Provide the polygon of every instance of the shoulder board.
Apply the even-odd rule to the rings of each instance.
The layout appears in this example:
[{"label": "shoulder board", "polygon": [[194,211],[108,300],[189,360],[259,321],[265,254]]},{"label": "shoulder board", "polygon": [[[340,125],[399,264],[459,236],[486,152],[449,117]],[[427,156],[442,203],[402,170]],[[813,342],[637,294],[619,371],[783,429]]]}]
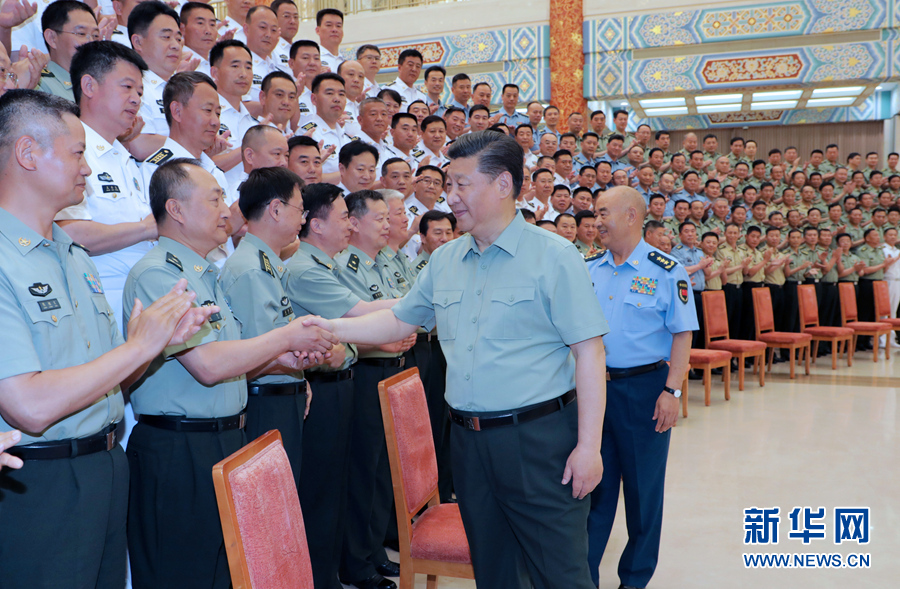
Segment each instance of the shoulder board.
[{"label": "shoulder board", "polygon": [[655,251],[651,251],[648,255],[648,259],[654,263],[661,267],[668,272],[672,270],[676,265],[677,263],[673,260]]},{"label": "shoulder board", "polygon": [[408,207],[409,211],[415,215],[418,211],[417,207],[414,205],[412,205]]},{"label": "shoulder board", "polygon": [[684,248],[684,246],[680,244],[676,246],[676,247],[674,248],[679,250]]},{"label": "shoulder board", "polygon": [[115,29],[112,33],[112,35],[120,35],[124,34],[123,32],[117,29]]},{"label": "shoulder board", "polygon": [[349,137],[351,141],[359,141],[359,137],[358,136],[354,136],[347,134],[347,137]]},{"label": "shoulder board", "polygon": [[417,157],[423,156],[426,153],[422,150],[417,149],[413,149],[411,153],[412,156]]},{"label": "shoulder board", "polygon": [[88,248],[81,244],[73,242],[73,244],[72,245],[76,247],[81,249],[89,254],[90,254],[90,250]]},{"label": "shoulder board", "polygon": [[266,253],[262,251],[259,252],[260,263],[261,269],[275,278],[275,273],[272,267],[269,259]]},{"label": "shoulder board", "polygon": [[599,251],[585,258],[585,262],[596,260],[604,256],[606,252],[604,251]]},{"label": "shoulder board", "polygon": [[310,256],[315,262],[331,271],[332,267],[331,264],[325,263],[320,260],[314,255]]},{"label": "shoulder board", "polygon": [[444,203],[446,199],[442,196],[437,199],[437,203]]},{"label": "shoulder board", "polygon": [[314,122],[310,122],[305,125],[301,126],[301,128],[305,131],[309,131],[309,130],[317,128],[317,124]]},{"label": "shoulder board", "polygon": [[170,149],[162,148],[147,159],[146,163],[157,165],[160,165],[165,162],[172,158],[173,153]]},{"label": "shoulder board", "polygon": [[174,266],[183,272],[183,267],[180,261],[175,255],[171,253],[166,253],[166,262]]},{"label": "shoulder board", "polygon": [[415,269],[420,271],[423,268],[428,264],[428,260],[423,260],[418,264],[416,265]]},{"label": "shoulder board", "polygon": [[43,68],[41,72],[41,77],[55,78],[55,75],[46,68]]},{"label": "shoulder board", "polygon": [[358,272],[359,265],[360,261],[358,256],[355,254],[350,254],[348,263],[347,267],[355,272]]}]

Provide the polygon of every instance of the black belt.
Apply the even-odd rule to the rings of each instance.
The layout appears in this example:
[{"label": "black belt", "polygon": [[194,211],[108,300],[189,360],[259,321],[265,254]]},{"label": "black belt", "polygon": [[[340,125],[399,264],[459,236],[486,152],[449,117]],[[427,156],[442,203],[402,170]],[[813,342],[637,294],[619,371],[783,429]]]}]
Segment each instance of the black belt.
[{"label": "black belt", "polygon": [[69,439],[52,442],[43,442],[9,448],[7,452],[24,460],[46,460],[71,458],[111,450],[118,445],[124,433],[124,427],[121,421],[114,424],[109,425],[96,434],[85,438],[75,439]]},{"label": "black belt", "polygon": [[417,343],[424,342],[430,342],[433,340],[431,339],[436,339],[436,336],[434,336],[429,332],[430,333],[417,334]]},{"label": "black belt", "polygon": [[166,430],[193,433],[205,432],[210,433],[220,432],[244,428],[246,424],[246,411],[235,415],[218,418],[189,418],[181,416],[159,415],[141,415],[137,416],[138,423],[142,423],[153,427]]},{"label": "black belt", "polygon": [[803,281],[803,284],[818,284],[820,281],[820,279],[808,278]]},{"label": "black belt", "polygon": [[626,378],[651,372],[660,368],[666,364],[666,360],[660,360],[654,363],[630,368],[621,369],[613,368],[607,368],[606,376],[606,380],[616,380]]},{"label": "black belt", "polygon": [[837,282],[841,283],[845,283],[856,284],[856,282],[848,280],[840,280]]},{"label": "black belt", "polygon": [[301,381],[290,383],[266,384],[256,384],[250,383],[248,386],[248,394],[254,396],[288,396],[306,393],[306,380],[299,380]]},{"label": "black belt", "polygon": [[375,357],[365,358],[359,358],[356,363],[360,364],[381,367],[396,367],[403,368],[405,365],[405,357],[401,356],[400,357],[390,358],[379,358]]},{"label": "black belt", "polygon": [[745,281],[742,285],[750,286],[754,288],[761,287],[765,284],[762,282]]},{"label": "black belt", "polygon": [[352,379],[353,375],[353,371],[351,367],[340,371],[323,371],[309,372],[305,373],[306,380],[310,382],[316,382],[320,383],[329,382],[338,382]]},{"label": "black belt", "polygon": [[874,282],[874,281],[883,280],[881,279],[877,279],[864,277],[860,277],[859,280],[864,280]]},{"label": "black belt", "polygon": [[458,412],[451,408],[449,410],[451,421],[471,431],[478,431],[498,427],[523,424],[554,413],[562,409],[576,399],[576,390],[572,389],[561,396],[525,409],[512,410],[507,413],[485,417]]}]

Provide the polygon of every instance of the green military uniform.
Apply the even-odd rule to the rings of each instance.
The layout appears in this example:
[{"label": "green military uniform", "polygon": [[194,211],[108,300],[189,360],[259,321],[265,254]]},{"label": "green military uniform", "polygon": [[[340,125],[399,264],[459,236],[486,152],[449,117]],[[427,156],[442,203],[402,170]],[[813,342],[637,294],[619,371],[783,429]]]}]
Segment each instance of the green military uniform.
[{"label": "green military uniform", "polygon": [[[706,278],[706,285],[705,290],[722,290],[722,275],[718,275],[712,278]],[[709,267],[711,271],[719,270],[725,261],[714,257],[714,262]]]},{"label": "green military uniform", "polygon": [[[765,265],[754,274],[745,276],[742,286],[742,327],[741,338],[752,340],[756,338],[755,327],[755,317],[752,293],[753,289],[765,286]],[[749,267],[754,267],[764,260],[764,251],[744,245],[740,245],[739,248],[743,253],[745,257],[751,260]]]},{"label": "green military uniform", "polygon": [[[845,227],[844,232],[851,236],[851,241],[854,243],[864,239],[864,234],[866,229],[861,225],[855,226],[848,222]],[[856,246],[851,248],[854,253],[858,253],[859,249],[866,244],[861,244],[860,246]]]},{"label": "green military uniform", "polygon": [[188,289],[197,293],[196,304],[217,305],[220,309],[189,342],[173,349],[167,348],[151,365],[137,389],[132,389],[131,400],[138,421],[129,440],[127,451],[131,474],[128,526],[132,578],[135,589],[164,587],[229,587],[231,582],[214,489],[210,473],[214,465],[246,444],[243,412],[247,402],[246,377],[240,376],[209,386],[199,383],[175,355],[207,343],[241,340],[240,329],[227,305],[216,266],[185,245],[162,236],[157,245],[138,262],[129,273],[123,292],[124,322],[129,321],[135,297],[146,307],[166,294],[182,277],[188,280]]},{"label": "green military uniform", "polygon": [[[854,253],[852,250],[848,253],[841,254],[841,263],[844,269],[846,270],[854,266],[858,262],[862,259]],[[839,282],[851,282],[855,284],[859,282],[859,274],[855,271],[839,279]]]},{"label": "green military uniform", "polygon": [[[669,217],[664,220],[663,224],[667,230],[671,232],[675,237],[677,239],[680,233],[679,228],[680,224],[685,221],[678,221],[678,219],[674,217]],[[702,227],[697,227],[698,235],[698,239],[702,234]]]},{"label": "green military uniform", "polygon": [[[837,306],[838,296],[837,292],[838,272],[836,261],[829,270],[823,274],[820,280],[820,288],[822,296],[819,301],[819,314],[820,324],[826,326],[837,326],[840,322],[839,316],[837,316]],[[821,254],[825,254],[825,263],[828,263],[834,251],[834,243],[832,243],[832,248],[827,248],[820,245],[816,247],[816,256],[821,264]]]},{"label": "green military uniform", "polygon": [[[773,309],[773,314],[777,331],[788,331],[785,327],[787,320],[784,311],[784,290],[785,278],[782,265],[769,269],[767,266],[764,281],[770,291]],[[769,263],[778,262],[786,256],[779,252],[777,248],[773,248],[773,253]]]},{"label": "green military uniform", "polygon": [[748,166],[752,164],[747,158],[743,157],[737,158],[733,153],[729,152],[727,156],[728,158],[729,164],[732,170],[734,169],[737,164],[741,162],[746,163]]},{"label": "green military uniform", "polygon": [[[742,297],[741,286],[743,282],[743,274],[740,270],[723,277],[723,288],[728,309],[729,335],[733,338],[738,338],[741,329],[742,313]],[[721,244],[718,248],[716,255],[720,260],[729,260],[729,268],[734,268],[742,263],[745,255],[739,244],[732,248],[727,242]]]},{"label": "green military uniform", "polygon": [[[874,272],[867,273],[859,278],[858,305],[858,315],[860,321],[869,322],[875,321],[874,289],[873,282],[879,280],[884,280],[884,270],[880,269]],[[885,255],[883,249],[879,247],[874,248],[867,244],[863,244],[858,250],[857,254],[861,260],[865,262],[867,267],[872,267],[885,263]]]},{"label": "green military uniform", "polygon": [[[340,565],[346,508],[353,397],[352,366],[356,359],[356,347],[346,343],[347,357],[339,370],[319,366],[304,373],[316,397],[303,428],[303,475],[300,480],[299,491],[315,587],[327,589],[334,587]],[[360,302],[360,298],[337,280],[338,268],[333,259],[312,244],[301,241],[299,249],[288,262],[286,291],[296,316],[317,315],[329,319],[341,318]]]},{"label": "green military uniform", "polygon": [[415,279],[428,263],[430,259],[431,255],[426,252],[423,248],[415,260],[411,263],[410,267],[413,274],[413,278]]},{"label": "green military uniform", "polygon": [[381,264],[392,278],[397,290],[401,293],[401,296],[406,294],[411,288],[414,276],[407,257],[401,252],[394,252],[388,245],[380,251],[376,259]]},{"label": "green military uniform", "polygon": [[[400,372],[405,367],[405,359],[401,353],[386,352],[377,349],[361,353],[355,369],[354,386],[354,409],[352,427],[349,476],[352,483],[348,489],[347,520],[341,566],[341,580],[346,583],[357,583],[377,575],[375,568],[389,560],[382,545],[389,526],[393,498],[391,478],[377,386],[379,382]],[[402,297],[394,275],[382,262],[377,261],[355,246],[351,244],[335,261],[341,270],[338,279],[360,299],[376,301]]]},{"label": "green military uniform", "polygon": [[[247,233],[223,267],[219,280],[230,308],[240,328],[242,339],[250,339],[286,325],[296,317],[285,289],[289,274],[278,254],[253,233]],[[302,460],[302,441],[304,417],[306,405],[306,382],[303,378],[303,371],[290,375],[263,375],[248,384],[247,421],[246,431],[248,440],[253,440],[273,429],[280,430],[283,445],[290,461],[295,481],[299,484]]]},{"label": "green military uniform", "polygon": [[727,222],[714,215],[711,215],[701,228],[701,233],[714,232],[718,229],[718,235],[724,238]]},{"label": "green military uniform", "polygon": [[[839,166],[830,162],[826,160],[816,167],[810,165],[809,168],[814,168],[814,171],[820,172],[824,176],[835,173]],[[809,176],[809,173],[806,174]]]},{"label": "green military uniform", "polygon": [[[785,277],[784,293],[786,322],[784,331],[799,332],[799,301],[797,288],[805,279],[805,272],[797,272]],[[790,258],[785,267],[793,271],[804,263],[809,259],[809,252],[800,248],[796,251],[788,246],[784,253]]]},{"label": "green military uniform", "polygon": [[[539,585],[584,589],[592,586],[587,564],[587,533],[585,524],[590,504],[573,498],[570,486],[559,485],[559,475],[577,442],[577,410],[574,403],[565,404],[575,386],[575,362],[568,346],[606,334],[607,326],[583,261],[572,243],[526,223],[518,214],[490,246],[481,252],[471,236],[464,236],[438,248],[410,291],[392,310],[401,321],[430,328],[436,325],[448,365],[446,399],[452,410],[453,476],[479,587],[504,587],[530,574]],[[491,417],[546,403],[552,413],[530,422],[475,430],[474,425]]]},{"label": "green military uniform", "polygon": [[576,248],[581,255],[586,256],[591,252],[592,246],[581,241],[576,239],[574,243]]},{"label": "green military uniform", "polygon": [[68,100],[74,102],[74,94],[70,74],[58,64],[50,60],[41,72],[40,83],[36,89],[39,91],[54,95]]},{"label": "green military uniform", "polygon": [[[107,436],[124,417],[124,402],[118,385],[94,403],[59,420],[40,432],[22,432],[22,441],[8,452],[26,460],[22,470],[3,469],[0,477],[0,567],[3,587],[122,587],[125,580],[125,531],[128,466],[114,433]],[[91,362],[124,342],[87,252],[54,224],[51,239],[45,239],[8,212],[0,208],[0,330],[8,343],[0,361],[0,380],[34,372],[67,368]],[[65,459],[37,459],[37,446],[62,442]],[[95,442],[100,438],[102,447],[71,454],[76,439]],[[0,414],[0,432],[14,429],[7,417]]]}]

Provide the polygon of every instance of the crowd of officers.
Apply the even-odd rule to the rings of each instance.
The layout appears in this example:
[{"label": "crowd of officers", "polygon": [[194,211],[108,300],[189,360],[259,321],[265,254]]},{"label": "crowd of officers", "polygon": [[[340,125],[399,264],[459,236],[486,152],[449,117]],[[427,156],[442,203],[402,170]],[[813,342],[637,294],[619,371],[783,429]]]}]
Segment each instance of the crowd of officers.
[{"label": "crowd of officers", "polygon": [[[817,283],[822,324],[836,324],[836,282],[859,282],[861,320],[873,317],[871,281],[891,277],[900,222],[898,155],[880,169],[878,154],[851,154],[841,166],[835,144],[802,162],[794,147],[758,160],[756,142],[735,138],[722,156],[715,136],[686,135],[682,151],[671,153],[668,133],[642,125],[630,133],[626,111],[587,116],[532,102],[522,114],[516,85],[502,87],[499,110],[491,110],[493,87],[457,73],[446,96],[443,67],[423,68],[423,56],[413,48],[399,53],[397,80],[383,87],[375,81],[382,55],[375,45],[360,46],[353,61],[340,56],[344,15],[330,8],[318,12],[317,41],[297,40],[298,12],[292,0],[277,0],[268,6],[228,0],[228,19],[219,23],[208,4],[118,0],[92,8],[75,0],[32,4],[6,0],[0,30],[0,148],[4,159],[0,198],[6,334],[32,343],[10,351],[0,365],[0,422],[4,445],[17,444],[1,464],[29,467],[1,474],[0,523],[9,533],[0,538],[4,584],[41,587],[117,586],[124,575],[126,534],[133,587],[229,586],[228,568],[209,472],[213,465],[268,429],[280,429],[297,480],[317,589],[338,589],[340,580],[363,589],[393,587],[398,570],[383,548],[396,541],[390,478],[376,383],[414,365],[420,371],[428,397],[443,502],[453,498],[447,405],[443,397],[448,367],[435,330],[422,328],[395,343],[350,344],[302,317],[352,318],[391,308],[409,292],[437,248],[461,236],[447,201],[449,150],[462,136],[490,129],[512,136],[525,155],[515,204],[523,218],[563,237],[600,274],[639,248],[660,278],[637,277],[642,295],[654,296],[658,279],[681,320],[658,348],[622,357],[617,368],[651,367],[651,410],[669,371],[659,371],[675,333],[697,331],[681,305],[699,306],[703,289],[725,290],[732,336],[753,336],[749,286],[769,285],[783,330],[797,330],[796,284]],[[624,230],[613,260],[604,194],[619,195],[622,223],[643,222],[643,241]],[[646,511],[658,514],[637,580],[645,584],[655,566],[661,519],[662,479]],[[603,519],[590,558],[599,562],[612,520]],[[59,547],[58,558],[40,567],[9,565],[31,562],[50,545]],[[676,284],[682,264],[689,277],[689,294]],[[609,487],[595,503],[616,506]]]}]

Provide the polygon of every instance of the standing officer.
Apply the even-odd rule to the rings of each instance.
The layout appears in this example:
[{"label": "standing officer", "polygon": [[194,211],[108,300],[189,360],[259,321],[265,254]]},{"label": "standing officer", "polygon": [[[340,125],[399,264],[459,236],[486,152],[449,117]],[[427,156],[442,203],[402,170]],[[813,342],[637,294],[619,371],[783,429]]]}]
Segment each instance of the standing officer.
[{"label": "standing officer", "polygon": [[[689,275],[689,285],[693,292],[693,298],[697,318],[702,317],[702,292],[706,287],[706,279],[704,271],[714,262],[713,258],[705,256],[697,243],[698,237],[698,228],[693,222],[687,221],[681,223],[678,228],[678,232],[680,244],[674,247],[671,255],[684,266]],[[693,332],[692,348],[704,348],[704,342],[702,326]]]},{"label": "standing officer", "polygon": [[392,310],[357,319],[311,320],[335,328],[345,340],[380,345],[410,336],[419,326],[436,327],[448,363],[446,396],[453,421],[451,437],[454,483],[472,556],[477,586],[494,589],[547,588],[593,589],[587,567],[586,521],[589,505],[581,500],[595,487],[602,473],[598,424],[602,422],[605,390],[602,336],[608,328],[593,293],[583,259],[571,243],[527,223],[514,207],[523,179],[523,150],[506,134],[484,131],[463,135],[450,148],[449,203],[465,236],[437,248],[408,293]]},{"label": "standing officer", "polygon": [[752,260],[746,256],[744,251],[737,243],[741,235],[741,227],[734,223],[729,223],[725,229],[725,242],[718,247],[716,257],[720,260],[729,262],[729,267],[726,271],[723,280],[723,288],[728,308],[728,314],[729,334],[731,338],[739,338],[741,331],[742,301],[742,293],[741,286],[744,280],[743,272],[750,264]]},{"label": "standing officer", "polygon": [[205,256],[226,238],[228,213],[221,187],[197,160],[173,159],[158,168],[149,182],[150,204],[160,232],[160,242],[133,267],[124,286],[125,320],[132,316],[134,300],[147,305],[184,277],[202,306],[215,305],[222,309],[209,317],[208,324],[185,345],[167,349],[152,362],[149,375],[131,395],[137,421],[127,448],[131,479],[127,524],[133,586],[137,589],[154,588],[230,587],[230,577],[212,479],[211,467],[247,443],[244,433],[247,381],[260,375],[300,369],[296,351],[327,351],[333,342],[331,335],[320,331],[308,332],[299,320],[244,341],[233,315],[227,306],[216,268]]},{"label": "standing officer", "polygon": [[185,281],[175,281],[156,303],[145,308],[138,305],[128,326],[129,340],[125,344],[88,253],[52,222],[58,211],[82,201],[86,179],[92,172],[84,161],[85,134],[74,103],[36,91],[10,90],[0,100],[0,272],[0,331],[9,343],[0,360],[0,433],[16,427],[11,440],[0,434],[0,465],[24,469],[0,471],[0,586],[11,589],[56,589],[73,587],[123,587],[126,575],[125,525],[128,496],[128,465],[119,443],[124,407],[122,391],[135,382],[165,345],[180,345],[196,333],[214,308],[189,310],[195,294],[185,292]]},{"label": "standing officer", "polygon": [[[351,426],[353,411],[353,366],[357,356],[356,346],[347,345],[345,354],[333,354],[327,365],[304,373],[316,392],[316,404],[312,406],[303,431],[303,476],[300,481],[299,493],[307,534],[315,589],[341,589],[338,579],[346,514]],[[330,319],[356,316],[391,306],[397,301],[391,299],[363,300],[338,280],[338,266],[333,257],[348,247],[352,231],[347,208],[340,188],[333,184],[315,183],[303,188],[303,202],[308,218],[300,231],[300,247],[287,264],[288,280],[286,289],[296,316],[314,314]],[[386,580],[383,589],[394,583]]]},{"label": "standing officer", "polygon": [[617,509],[620,478],[623,483],[629,540],[619,562],[618,572],[623,588],[646,587],[657,566],[662,520],[665,473],[671,428],[677,420],[681,384],[688,366],[692,333],[698,326],[688,274],[681,264],[650,247],[640,237],[647,206],[639,192],[629,187],[617,187],[601,195],[596,202],[598,232],[607,249],[606,253],[586,260],[596,295],[610,323],[610,332],[606,334],[608,395],[601,452],[605,471],[603,479],[593,493],[589,521],[589,565],[594,585],[598,584],[598,568],[607,545]]},{"label": "standing officer", "polygon": [[[247,340],[288,324],[296,317],[284,287],[290,276],[278,254],[296,240],[306,215],[301,194],[302,180],[287,168],[269,167],[252,170],[241,186],[239,204],[248,225],[248,231],[224,266],[219,280],[230,308],[240,326],[241,338]],[[310,397],[302,372],[261,376],[248,384],[247,423],[246,430],[248,440],[252,440],[275,428],[281,432],[283,444],[290,461],[295,481],[299,484],[302,458],[302,434],[304,419],[309,407]]]}]

